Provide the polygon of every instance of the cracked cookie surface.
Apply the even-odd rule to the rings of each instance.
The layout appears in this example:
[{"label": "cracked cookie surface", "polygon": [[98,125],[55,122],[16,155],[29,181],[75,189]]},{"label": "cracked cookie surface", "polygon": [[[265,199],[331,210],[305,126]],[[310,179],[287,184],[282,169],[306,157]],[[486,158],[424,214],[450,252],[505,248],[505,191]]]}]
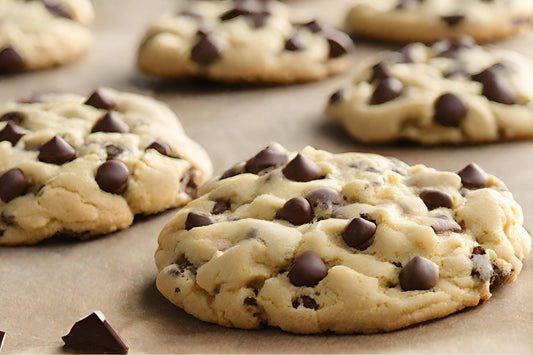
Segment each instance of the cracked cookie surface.
[{"label": "cracked cookie surface", "polygon": [[154,22],[146,33],[139,49],[138,64],[141,70],[147,73],[161,77],[200,77],[215,81],[232,82],[270,82],[279,83],[302,82],[317,80],[348,69],[350,61],[348,53],[353,49],[352,41],[347,35],[309,18],[296,19],[288,6],[275,1],[228,1],[216,2],[194,1],[174,13],[163,16]]},{"label": "cracked cookie surface", "polygon": [[71,94],[49,94],[25,100],[0,104],[0,244],[33,244],[57,234],[82,238],[128,228],[136,214],[151,214],[182,205],[191,200],[197,186],[206,181],[211,173],[211,163],[204,150],[196,143],[187,137],[173,112],[160,102],[144,96],[100,88],[87,97]]},{"label": "cracked cookie surface", "polygon": [[428,144],[445,144],[478,143],[533,138],[533,82],[525,78],[533,78],[533,62],[521,54],[510,51],[479,46],[468,37],[462,37],[455,40],[440,40],[429,46],[419,43],[410,44],[398,51],[381,55],[367,62],[362,68],[352,84],[332,94],[326,112],[342,125],[353,137],[364,143],[384,143],[403,139]]},{"label": "cracked cookie surface", "polygon": [[161,232],[155,258],[158,269],[157,286],[161,293],[173,303],[199,319],[229,327],[252,329],[268,325],[298,333],[316,333],[328,331],[343,333],[389,331],[427,320],[444,316],[489,298],[494,286],[514,281],[522,267],[522,260],[531,250],[531,238],[522,226],[522,211],[502,182],[472,163],[457,173],[437,171],[422,165],[409,166],[394,158],[358,153],[333,154],[308,147],[296,155],[273,143],[248,161],[238,164],[200,189],[200,197],[186,205]]}]

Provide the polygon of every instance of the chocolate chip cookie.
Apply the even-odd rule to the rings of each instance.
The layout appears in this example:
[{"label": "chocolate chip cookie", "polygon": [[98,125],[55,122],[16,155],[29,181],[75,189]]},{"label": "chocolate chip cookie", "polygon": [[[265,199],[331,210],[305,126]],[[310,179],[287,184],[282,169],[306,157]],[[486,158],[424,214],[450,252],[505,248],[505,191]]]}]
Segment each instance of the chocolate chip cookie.
[{"label": "chocolate chip cookie", "polygon": [[442,172],[420,165],[409,166],[393,158],[357,153],[333,154],[308,147],[297,153],[289,152],[277,144],[272,144],[248,160],[235,165],[217,180],[204,185],[199,192],[201,197],[187,204],[161,232],[155,258],[158,269],[157,286],[161,293],[173,303],[202,320],[226,326],[250,329],[268,325],[298,333],[316,333],[330,331],[342,333],[389,331],[434,318],[442,317],[490,298],[494,287],[514,281],[522,267],[522,260],[531,250],[531,238],[522,226],[523,219],[521,209],[503,183],[473,163],[457,172]]},{"label": "chocolate chip cookie", "polygon": [[443,144],[475,143],[533,138],[533,82],[527,78],[533,78],[533,63],[527,58],[515,52],[482,47],[476,44],[468,36],[452,40],[440,40],[429,46],[419,43],[409,44],[397,52],[384,54],[367,62],[353,84],[336,92],[331,96],[327,109],[328,114],[343,125],[352,136],[364,143],[382,143],[405,139],[427,144]]},{"label": "chocolate chip cookie", "polygon": [[142,71],[156,76],[179,78],[195,76],[215,81],[232,82],[267,82],[284,83],[314,81],[347,70],[350,61],[349,54],[353,48],[353,43],[347,35],[324,25],[313,19],[295,19],[288,6],[274,1],[231,1],[213,2],[197,1],[189,3],[187,7],[162,17],[153,23],[142,40],[138,56],[138,65]]},{"label": "chocolate chip cookie", "polygon": [[533,21],[533,3],[529,0],[384,0],[380,1],[364,0],[356,0],[347,17],[348,24],[353,32],[360,35],[383,40],[409,42],[417,41],[430,42],[440,38],[455,38],[461,35],[470,35],[479,42],[490,41],[514,35],[529,29]]},{"label": "chocolate chip cookie", "polygon": [[197,187],[208,179],[211,172],[210,160],[202,148],[186,136],[175,115],[163,104],[147,97],[100,88],[87,97],[71,94],[53,94],[0,104],[0,209],[0,244],[33,244],[57,234],[81,238],[127,228],[136,214],[152,214],[189,202]]}]

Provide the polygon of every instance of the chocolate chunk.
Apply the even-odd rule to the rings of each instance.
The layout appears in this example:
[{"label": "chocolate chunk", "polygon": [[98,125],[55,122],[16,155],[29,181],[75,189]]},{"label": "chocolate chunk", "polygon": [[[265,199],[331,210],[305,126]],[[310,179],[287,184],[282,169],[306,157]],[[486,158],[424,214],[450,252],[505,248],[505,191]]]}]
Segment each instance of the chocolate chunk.
[{"label": "chocolate chunk", "polygon": [[20,71],[25,69],[25,63],[22,54],[19,50],[14,47],[8,47],[0,50],[0,71]]},{"label": "chocolate chunk", "polygon": [[287,157],[285,153],[279,150],[276,146],[270,145],[261,151],[256,155],[247,161],[245,165],[245,171],[249,173],[257,174],[266,168],[275,167],[285,164],[287,161]]},{"label": "chocolate chunk", "polygon": [[370,100],[370,105],[375,105],[384,103],[392,100],[398,97],[402,94],[403,88],[402,82],[395,78],[391,77],[380,81],[376,87],[374,91]]},{"label": "chocolate chunk", "polygon": [[419,256],[416,256],[408,262],[406,266],[401,270],[399,276],[401,288],[405,291],[416,290],[427,290],[432,288],[438,283],[439,275],[439,271],[437,266],[427,259]]},{"label": "chocolate chunk", "polygon": [[305,182],[318,179],[322,176],[322,171],[320,167],[310,159],[299,153],[298,153],[296,157],[287,164],[282,170],[283,175],[290,180],[301,182]]},{"label": "chocolate chunk", "polygon": [[362,218],[353,218],[350,222],[342,232],[342,237],[346,244],[351,247],[355,248],[362,251],[367,249],[373,242],[375,237],[376,228],[376,224],[370,221],[366,220]]},{"label": "chocolate chunk", "polygon": [[236,165],[229,169],[224,172],[221,177],[220,180],[235,176],[240,174],[244,173],[245,169],[245,166],[246,162],[239,162],[241,163],[237,163]]},{"label": "chocolate chunk", "polygon": [[434,106],[434,120],[439,124],[443,126],[452,127],[458,127],[463,120],[466,116],[468,110],[466,106],[462,100],[457,96],[451,93],[447,93],[442,95],[435,101]]},{"label": "chocolate chunk", "polygon": [[201,35],[199,40],[192,49],[191,54],[191,60],[199,65],[206,66],[217,60],[220,56],[220,49],[216,41],[211,34]]},{"label": "chocolate chunk", "polygon": [[212,214],[216,215],[221,214],[229,210],[231,210],[231,205],[230,201],[224,200],[217,200],[212,210]]},{"label": "chocolate chunk", "polygon": [[189,212],[186,219],[185,225],[185,229],[188,230],[198,227],[200,227],[210,225],[216,223],[215,219],[211,216],[203,213],[193,212]]},{"label": "chocolate chunk", "polygon": [[112,111],[108,111],[106,114],[96,121],[92,128],[91,133],[99,132],[114,133],[112,132],[121,133],[125,133],[129,131],[128,125],[119,119],[116,114]]},{"label": "chocolate chunk", "polygon": [[11,121],[19,125],[22,123],[24,117],[22,113],[21,112],[11,111],[4,114],[0,117],[0,121]]},{"label": "chocolate chunk", "polygon": [[313,216],[311,207],[308,201],[301,197],[296,197],[287,201],[281,209],[276,213],[276,218],[286,220],[295,225],[299,225],[303,224],[308,223],[312,220]]},{"label": "chocolate chunk", "polygon": [[[1,352],[3,345],[6,335],[6,332],[2,331],[0,331],[0,352]],[[2,233],[0,235],[1,236],[4,234]],[[4,232],[2,231],[0,231],[0,232]]]},{"label": "chocolate chunk", "polygon": [[327,187],[320,187],[312,190],[307,193],[306,198],[311,206],[315,209],[331,209],[335,206],[338,206],[344,203],[344,199],[342,194],[331,188]]},{"label": "chocolate chunk", "polygon": [[339,90],[332,94],[329,99],[329,104],[334,104],[343,100],[345,95],[345,93],[343,89],[339,89]]},{"label": "chocolate chunk", "polygon": [[464,187],[469,188],[482,188],[487,187],[488,183],[488,177],[486,173],[480,168],[475,164],[470,164],[457,173],[461,177],[461,181]]},{"label": "chocolate chunk", "polygon": [[373,66],[372,69],[372,76],[369,82],[373,82],[377,80],[383,80],[388,78],[393,77],[393,75],[389,68],[388,68],[384,62],[379,62],[379,63]]},{"label": "chocolate chunk", "polygon": [[12,121],[8,121],[3,130],[0,131],[0,142],[3,141],[9,141],[14,147],[18,141],[19,141],[21,137],[25,135],[25,130],[18,126]]},{"label": "chocolate chunk", "polygon": [[336,58],[345,55],[349,53],[353,50],[353,43],[350,37],[346,34],[342,32],[331,30],[322,33],[327,40],[329,45],[329,58]]},{"label": "chocolate chunk", "polygon": [[107,156],[107,160],[115,159],[118,156],[124,151],[124,147],[116,144],[109,144],[105,146]]},{"label": "chocolate chunk", "polygon": [[0,199],[6,203],[19,196],[25,193],[27,186],[24,174],[21,169],[14,168],[7,171],[0,176]]},{"label": "chocolate chunk", "polygon": [[299,34],[295,32],[285,43],[285,49],[289,51],[299,51],[305,49],[305,46]]},{"label": "chocolate chunk", "polygon": [[99,310],[94,312],[76,322],[68,334],[62,337],[65,343],[64,347],[69,348],[86,351],[93,353],[127,353],[129,348],[107,321],[104,315]]},{"label": "chocolate chunk", "polygon": [[120,194],[124,192],[127,186],[129,175],[129,170],[127,166],[122,162],[118,160],[108,160],[98,167],[96,174],[95,179],[100,188],[104,191],[115,194]]},{"label": "chocolate chunk", "polygon": [[327,274],[329,270],[318,254],[317,255],[314,251],[308,250],[299,255],[296,259],[288,274],[288,277],[291,283],[296,286],[304,286],[311,287],[317,285]]},{"label": "chocolate chunk", "polygon": [[167,156],[171,156],[171,150],[170,145],[164,142],[162,142],[158,140],[154,140],[146,149],[146,150],[151,149],[153,149],[157,151],[161,154]]},{"label": "chocolate chunk", "polygon": [[461,226],[454,220],[449,218],[448,216],[442,215],[437,215],[432,224],[431,227],[434,231],[434,232],[438,234],[450,231],[453,232],[461,232],[462,230]]},{"label": "chocolate chunk", "polygon": [[316,20],[313,20],[311,21],[303,24],[300,26],[308,28],[312,33],[318,33],[322,31],[323,31],[324,27],[320,22]]},{"label": "chocolate chunk", "polygon": [[96,108],[109,110],[113,108],[115,104],[114,100],[110,97],[105,95],[102,90],[98,89],[97,90],[93,92],[85,102],[84,104],[87,105],[92,106]]},{"label": "chocolate chunk", "polygon": [[52,139],[40,147],[39,152],[38,159],[43,162],[48,163],[60,165],[69,161],[75,159],[76,155],[75,149],[71,146],[62,138],[58,136],[54,136]]},{"label": "chocolate chunk", "polygon": [[423,200],[429,211],[440,207],[451,208],[453,207],[453,201],[452,197],[448,194],[437,190],[423,190],[418,196]]},{"label": "chocolate chunk", "polygon": [[454,15],[446,16],[442,16],[441,18],[448,26],[453,27],[457,26],[461,22],[465,19],[465,15],[461,14],[456,14]]}]

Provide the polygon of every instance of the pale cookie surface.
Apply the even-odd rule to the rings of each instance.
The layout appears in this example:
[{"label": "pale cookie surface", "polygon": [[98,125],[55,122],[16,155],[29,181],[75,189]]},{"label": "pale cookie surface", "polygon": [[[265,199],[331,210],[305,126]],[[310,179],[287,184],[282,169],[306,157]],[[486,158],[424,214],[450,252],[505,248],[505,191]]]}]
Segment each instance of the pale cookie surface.
[{"label": "pale cookie surface", "polygon": [[408,45],[399,51],[381,55],[366,63],[352,84],[332,94],[326,112],[343,125],[352,136],[364,143],[383,143],[398,140],[409,140],[427,144],[449,144],[476,143],[533,138],[533,63],[527,58],[517,53],[478,46],[466,36],[455,40],[440,40],[429,46],[419,43]]},{"label": "pale cookie surface", "polygon": [[94,15],[92,5],[89,0],[0,0],[0,73],[4,71],[13,72],[28,70],[42,69],[64,64],[73,61],[84,53],[93,41],[89,30],[82,25],[91,22]]},{"label": "pale cookie surface", "polygon": [[530,28],[533,20],[533,2],[529,0],[355,0],[353,6],[347,16],[347,22],[353,32],[360,35],[383,40],[407,42],[421,41],[430,42],[440,38],[453,38],[463,35],[470,35],[480,42],[491,41],[520,33]]},{"label": "pale cookie surface", "polygon": [[288,6],[277,2],[233,1],[212,2],[197,1],[188,3],[182,9],[162,17],[153,23],[147,32],[140,46],[138,57],[138,66],[146,73],[162,77],[173,77],[178,78],[195,76],[223,82],[270,82],[285,83],[318,80],[330,75],[344,71],[349,67],[350,59],[348,54],[353,48],[352,41],[346,34],[324,26],[318,22],[308,18],[298,19],[294,18]]},{"label": "pale cookie surface", "polygon": [[254,328],[269,325],[291,332],[312,333],[331,331],[343,333],[388,331],[449,314],[491,297],[491,286],[513,282],[522,268],[522,260],[531,250],[531,238],[522,226],[522,211],[502,182],[472,164],[458,173],[437,171],[422,165],[409,166],[393,158],[357,153],[333,154],[307,147],[297,156],[274,143],[246,162],[239,164],[200,189],[201,197],[185,206],[161,233],[155,258],[159,271],[157,287],[170,301],[202,320],[229,327]]},{"label": "pale cookie surface", "polygon": [[211,173],[211,163],[204,150],[186,136],[174,113],[163,104],[147,97],[100,88],[88,97],[71,94],[50,94],[28,100],[0,104],[0,244],[33,244],[57,234],[82,238],[126,228],[132,223],[135,215],[155,213],[190,202],[196,187],[207,180]]}]

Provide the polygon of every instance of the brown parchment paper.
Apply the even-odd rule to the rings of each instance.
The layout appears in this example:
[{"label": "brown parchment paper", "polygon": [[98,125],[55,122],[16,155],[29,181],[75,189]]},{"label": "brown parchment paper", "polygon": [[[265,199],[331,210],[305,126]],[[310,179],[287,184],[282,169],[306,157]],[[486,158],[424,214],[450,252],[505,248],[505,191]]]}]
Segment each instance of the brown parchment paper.
[{"label": "brown parchment paper", "polygon": [[[490,300],[479,306],[444,318],[386,334],[364,335],[294,335],[274,329],[251,331],[229,329],[199,321],[171,304],[156,291],[154,282],[157,272],[153,259],[158,233],[176,212],[168,212],[138,220],[130,229],[84,242],[53,241],[30,247],[0,247],[0,329],[7,332],[3,353],[63,353],[61,336],[67,333],[75,321],[95,310],[101,310],[115,329],[129,344],[132,353],[533,353],[533,257],[527,258],[522,273],[515,283],[498,289]],[[145,77],[134,66],[138,41],[149,21],[164,11],[175,9],[178,2],[169,0],[94,0],[97,18],[92,27],[96,39],[89,53],[74,64],[53,70],[0,77],[0,101],[51,91],[71,91],[86,95],[99,85],[150,95],[165,102],[177,113],[189,135],[205,147],[211,156],[217,175],[238,161],[248,158],[272,141],[277,141],[295,151],[308,144],[334,152],[361,151],[395,156],[410,164],[421,163],[440,169],[456,170],[473,161],[505,181],[523,208],[526,226],[533,226],[533,141],[463,147],[427,148],[412,146],[367,147],[354,142],[322,113],[330,94],[350,79],[349,73],[317,83],[283,86],[225,85],[201,82],[177,83]],[[340,25],[349,0],[290,1],[305,14],[320,14],[328,23]],[[523,35],[495,44],[502,47],[514,49],[533,58],[533,30]],[[358,40],[353,65],[379,50],[399,48],[397,45]]]}]

